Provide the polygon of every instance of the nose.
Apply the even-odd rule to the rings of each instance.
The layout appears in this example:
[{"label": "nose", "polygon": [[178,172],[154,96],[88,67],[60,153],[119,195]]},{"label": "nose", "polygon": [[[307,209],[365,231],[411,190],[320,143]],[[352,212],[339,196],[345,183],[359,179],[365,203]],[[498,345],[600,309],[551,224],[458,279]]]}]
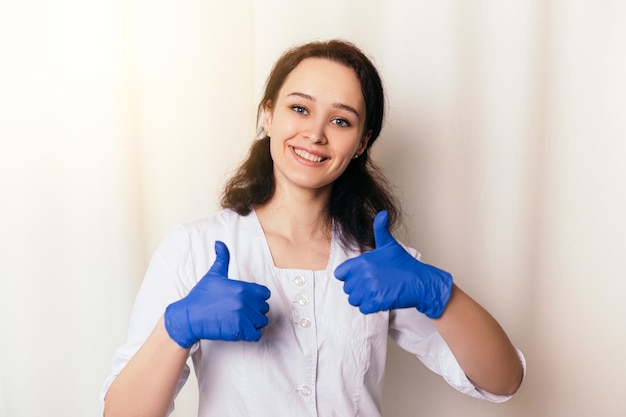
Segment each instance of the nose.
[{"label": "nose", "polygon": [[313,118],[311,118],[305,129],[303,133],[304,137],[311,143],[316,144],[323,144],[327,142],[325,131],[325,120],[316,120]]}]

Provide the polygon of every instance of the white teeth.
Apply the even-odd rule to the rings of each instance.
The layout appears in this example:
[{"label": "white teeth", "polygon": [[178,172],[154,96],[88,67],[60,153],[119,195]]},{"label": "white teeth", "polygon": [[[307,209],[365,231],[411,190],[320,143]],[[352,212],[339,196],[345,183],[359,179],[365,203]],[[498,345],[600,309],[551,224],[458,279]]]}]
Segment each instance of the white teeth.
[{"label": "white teeth", "polygon": [[324,158],[317,156],[311,154],[305,151],[300,149],[294,148],[294,152],[299,156],[303,158],[312,162],[321,162]]}]

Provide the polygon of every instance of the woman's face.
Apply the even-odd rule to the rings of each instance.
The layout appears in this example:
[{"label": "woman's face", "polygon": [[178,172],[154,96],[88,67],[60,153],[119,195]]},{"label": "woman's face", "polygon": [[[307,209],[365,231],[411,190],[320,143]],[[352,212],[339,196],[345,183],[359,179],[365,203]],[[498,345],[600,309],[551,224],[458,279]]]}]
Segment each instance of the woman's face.
[{"label": "woman's face", "polygon": [[295,187],[316,190],[325,190],[342,174],[354,156],[363,152],[369,138],[364,131],[365,105],[359,80],[352,69],[334,61],[318,58],[309,58],[304,60],[288,75],[279,91],[275,101],[265,108],[264,127],[270,138],[270,151],[274,164],[274,171],[277,187]]}]

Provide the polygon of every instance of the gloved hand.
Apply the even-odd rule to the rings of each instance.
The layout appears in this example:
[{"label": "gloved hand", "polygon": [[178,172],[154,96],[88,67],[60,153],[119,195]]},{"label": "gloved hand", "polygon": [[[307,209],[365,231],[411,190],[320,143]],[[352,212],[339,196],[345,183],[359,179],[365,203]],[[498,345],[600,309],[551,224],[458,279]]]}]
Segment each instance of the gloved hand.
[{"label": "gloved hand", "polygon": [[361,312],[365,314],[393,309],[414,307],[430,318],[437,318],[441,316],[450,297],[452,289],[452,275],[437,268],[419,261],[408,253],[393,237],[388,229],[388,215],[386,211],[381,211],[376,215],[373,226],[376,248],[357,257],[347,260],[336,268],[335,276],[344,283],[344,290],[349,296],[348,300],[351,305],[358,306]]},{"label": "gloved hand", "polygon": [[266,287],[255,283],[232,280],[228,279],[229,251],[225,244],[220,241],[215,241],[216,260],[208,272],[194,287],[186,297],[169,305],[164,313],[164,323],[169,336],[183,348],[188,348],[201,339],[233,341],[258,341],[261,336],[261,329],[268,324],[268,319],[265,314],[269,312],[269,306],[266,301],[270,296],[270,290]]}]

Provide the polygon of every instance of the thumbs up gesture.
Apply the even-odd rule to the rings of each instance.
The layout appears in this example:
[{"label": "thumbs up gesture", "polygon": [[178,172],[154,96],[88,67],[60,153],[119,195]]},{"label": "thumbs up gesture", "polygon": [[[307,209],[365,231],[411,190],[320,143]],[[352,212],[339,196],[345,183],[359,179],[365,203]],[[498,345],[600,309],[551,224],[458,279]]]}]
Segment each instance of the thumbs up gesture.
[{"label": "thumbs up gesture", "polygon": [[359,307],[360,311],[365,314],[394,309],[414,307],[430,318],[437,318],[441,316],[450,297],[452,289],[452,276],[448,273],[430,265],[421,262],[409,254],[394,238],[388,230],[388,215],[386,211],[380,211],[375,218],[373,226],[376,248],[357,257],[347,260],[336,268],[335,273],[336,278],[344,282],[344,291],[349,295],[348,300],[351,305]]},{"label": "thumbs up gesture", "polygon": [[229,251],[223,242],[215,241],[216,260],[208,272],[194,287],[186,297],[169,305],[165,312],[164,319],[165,327],[170,337],[184,348],[188,348],[201,339],[233,341],[258,341],[261,337],[261,329],[269,323],[266,314],[269,310],[269,305],[266,301],[270,296],[270,291],[267,287],[254,283],[232,280],[228,279]]}]

